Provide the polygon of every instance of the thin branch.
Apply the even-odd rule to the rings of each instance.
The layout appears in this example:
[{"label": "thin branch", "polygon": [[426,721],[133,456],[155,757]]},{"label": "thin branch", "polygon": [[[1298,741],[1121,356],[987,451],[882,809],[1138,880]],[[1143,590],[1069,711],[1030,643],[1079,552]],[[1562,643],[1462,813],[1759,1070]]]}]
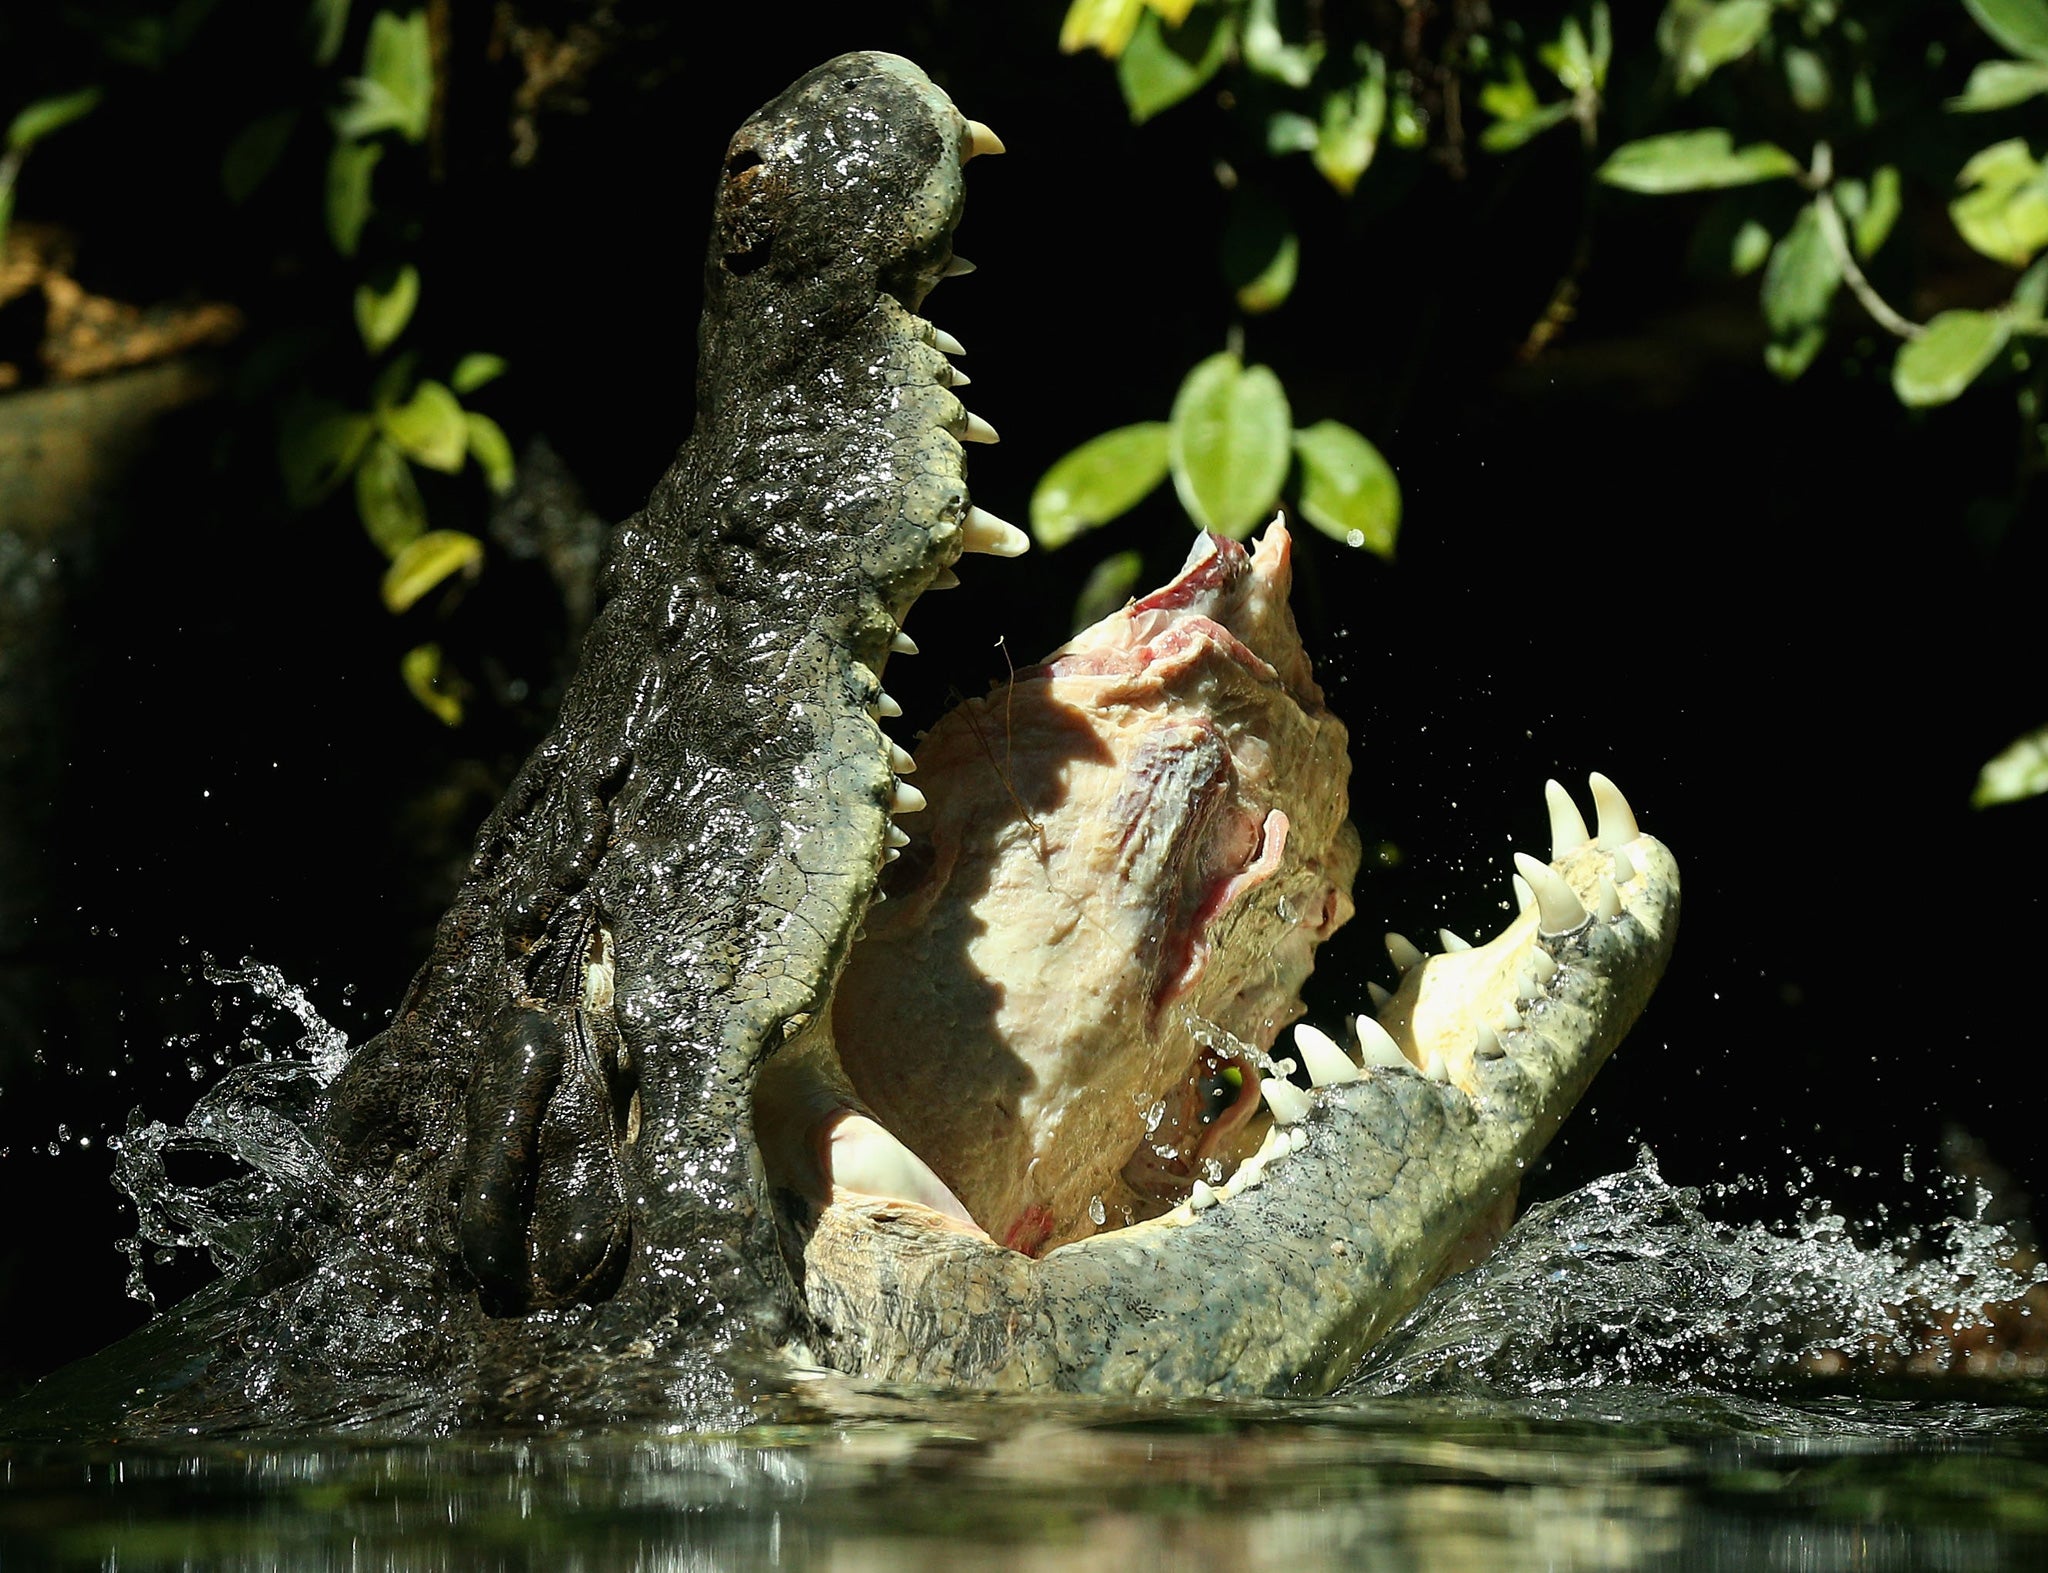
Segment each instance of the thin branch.
[{"label": "thin branch", "polygon": [[1813,164],[1806,181],[1815,192],[1815,209],[1819,225],[1844,281],[1869,316],[1881,326],[1901,339],[1915,340],[1925,333],[1926,327],[1902,315],[1881,297],[1858,265],[1841,214],[1832,196],[1833,177],[1831,148],[1825,141],[1816,145]]}]

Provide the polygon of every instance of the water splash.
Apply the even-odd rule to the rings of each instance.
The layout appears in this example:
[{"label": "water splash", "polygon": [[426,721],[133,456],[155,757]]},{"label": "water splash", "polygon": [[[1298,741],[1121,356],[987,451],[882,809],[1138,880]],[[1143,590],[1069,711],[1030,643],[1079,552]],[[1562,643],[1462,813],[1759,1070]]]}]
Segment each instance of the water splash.
[{"label": "water splash", "polygon": [[1668,1185],[1645,1148],[1636,1167],[1529,1210],[1485,1264],[1438,1287],[1367,1359],[1343,1389],[1353,1395],[1533,1396],[1631,1384],[1655,1384],[1668,1390],[1778,1391],[1797,1379],[1846,1373],[1943,1372],[2008,1375],[2048,1372],[2048,1268],[1983,1215],[1985,1196],[1932,1227],[1865,1243],[1839,1212],[1815,1202],[1795,1225],[1729,1224],[1707,1216],[1698,1190]]}]

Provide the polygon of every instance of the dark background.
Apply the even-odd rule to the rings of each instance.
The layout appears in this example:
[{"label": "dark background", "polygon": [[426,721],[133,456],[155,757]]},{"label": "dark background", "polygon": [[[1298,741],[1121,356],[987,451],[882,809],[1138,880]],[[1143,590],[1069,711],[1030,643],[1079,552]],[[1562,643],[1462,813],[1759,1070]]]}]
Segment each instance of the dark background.
[{"label": "dark background", "polygon": [[[1664,990],[1531,1184],[1546,1195],[1628,1163],[1645,1140],[1675,1181],[1761,1181],[1737,1211],[1777,1217],[1817,1192],[1858,1211],[1924,1198],[1943,1126],[1964,1126],[2031,1187],[2042,1175],[2038,999],[2048,803],[1972,812],[1974,772],[2015,734],[2042,722],[2039,507],[2004,518],[2014,433],[2009,397],[1989,390],[1919,417],[1900,411],[1846,308],[1835,344],[1799,385],[1765,374],[1753,283],[1704,284],[1685,262],[1698,203],[1604,197],[1576,322],[1532,365],[1514,356],[1579,242],[1584,188],[1576,148],[1560,136],[1460,181],[1411,158],[1340,203],[1296,160],[1303,282],[1283,312],[1247,325],[1246,356],[1281,371],[1299,423],[1337,416],[1374,437],[1401,475],[1408,510],[1396,566],[1302,531],[1297,614],[1356,752],[1354,815],[1404,860],[1360,884],[1358,921],[1327,950],[1310,1001],[1324,1021],[1360,1006],[1365,977],[1390,978],[1379,931],[1487,933],[1505,918],[1510,848],[1544,849],[1543,778],[1610,772],[1686,868],[1685,929]],[[539,570],[496,558],[454,619],[394,621],[376,601],[381,562],[342,500],[308,516],[276,500],[270,398],[237,382],[237,354],[309,316],[318,188],[272,190],[277,242],[220,206],[210,171],[238,124],[266,107],[224,63],[221,84],[151,77],[35,154],[20,210],[77,232],[83,278],[129,299],[226,298],[251,317],[221,395],[169,419],[94,530],[62,553],[62,621],[36,659],[56,698],[32,757],[14,758],[38,851],[14,895],[32,911],[0,954],[0,1373],[31,1377],[134,1326],[105,1141],[135,1109],[175,1120],[199,1090],[187,1062],[234,1054],[250,1010],[194,977],[202,955],[275,964],[355,1039],[377,1030],[418,961],[469,829],[544,722],[563,612]],[[753,108],[811,65],[850,47],[914,56],[1012,151],[974,166],[960,248],[982,271],[941,286],[927,312],[968,346],[972,404],[1006,439],[972,455],[977,501],[1021,523],[1044,467],[1103,428],[1165,415],[1185,368],[1222,345],[1232,314],[1215,255],[1224,201],[1209,164],[1221,110],[1200,100],[1133,130],[1104,63],[1055,53],[1058,6],[793,6],[757,12],[741,46],[658,25],[589,79],[586,112],[544,116],[535,161],[510,168],[504,124],[515,72],[485,59],[480,22],[460,22],[446,180],[423,200],[421,332],[448,349],[502,352],[513,373],[484,400],[517,442],[544,433],[606,518],[634,510],[688,429],[702,231],[725,138]],[[1188,545],[1170,492],[1062,553],[966,567],[967,592],[922,602],[910,625],[926,653],[891,665],[905,736],[1004,668],[1060,640],[1077,578],[1108,549],[1137,545],[1162,576]],[[450,732],[403,692],[395,659],[424,636],[539,698],[474,704],[471,724]],[[1911,184],[1907,224],[1940,224],[1940,189]],[[1944,288],[1950,304],[1981,287],[1962,262]],[[331,289],[335,342],[349,336],[347,292]]]}]

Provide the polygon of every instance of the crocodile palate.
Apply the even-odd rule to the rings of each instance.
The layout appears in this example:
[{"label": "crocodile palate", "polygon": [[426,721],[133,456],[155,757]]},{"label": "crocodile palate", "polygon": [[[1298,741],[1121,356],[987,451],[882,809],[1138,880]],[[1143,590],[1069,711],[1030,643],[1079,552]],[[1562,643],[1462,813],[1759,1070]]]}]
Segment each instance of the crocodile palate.
[{"label": "crocodile palate", "polygon": [[1328,1385],[1511,1211],[1516,1182],[1646,1000],[1675,934],[1677,870],[1599,776],[1597,834],[1553,785],[1551,860],[1520,859],[1524,911],[1493,941],[1424,959],[1390,935],[1403,981],[1337,1041],[1306,1027],[1274,1058],[1317,944],[1349,917],[1358,841],[1346,822],[1347,739],[1321,699],[1287,607],[1291,543],[1277,525],[1252,550],[1204,537],[1178,578],[935,727],[915,762],[879,724],[899,712],[880,684],[913,603],[967,552],[1015,555],[1024,536],[970,504],[961,443],[995,439],[959,402],[958,344],[915,313],[953,259],[965,162],[1001,146],[904,60],[859,53],[813,71],[749,120],[730,145],[714,215],[694,433],[646,506],[611,543],[600,613],[560,719],[481,831],[468,879],[391,1025],[339,1074],[319,1136],[333,1179],[329,1218],[234,1290],[243,1330],[187,1364],[206,1373],[157,1409],[274,1420],[403,1413],[426,1381],[454,1394],[442,1414],[585,1415],[674,1408],[736,1368],[791,1358],[869,1379],[1128,1393],[1313,1391]]}]

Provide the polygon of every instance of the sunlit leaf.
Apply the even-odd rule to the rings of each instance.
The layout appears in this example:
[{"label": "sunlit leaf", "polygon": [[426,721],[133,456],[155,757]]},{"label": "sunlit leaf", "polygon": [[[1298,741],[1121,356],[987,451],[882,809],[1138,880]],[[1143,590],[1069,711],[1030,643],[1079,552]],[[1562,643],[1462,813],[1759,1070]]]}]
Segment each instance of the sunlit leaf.
[{"label": "sunlit leaf", "polygon": [[1575,95],[1594,91],[1596,70],[1586,35],[1576,18],[1567,16],[1563,22],[1557,39],[1538,48],[1538,57],[1568,91]]},{"label": "sunlit leaf", "polygon": [[1245,62],[1254,72],[1298,89],[1308,85],[1323,57],[1324,45],[1313,38],[1300,44],[1289,44],[1277,22],[1277,0],[1250,0],[1242,30],[1242,46]]},{"label": "sunlit leaf", "polygon": [[1364,74],[1355,84],[1326,94],[1312,160],[1320,173],[1341,194],[1349,195],[1375,155],[1386,112],[1386,65],[1379,53],[1361,48],[1357,57]]},{"label": "sunlit leaf", "polygon": [[1198,0],[1144,0],[1145,5],[1160,16],[1168,26],[1177,26],[1184,21]]},{"label": "sunlit leaf", "polygon": [[2007,310],[2010,317],[2017,323],[2033,324],[2042,322],[2048,311],[2048,258],[2042,258],[2031,265],[2016,282]]},{"label": "sunlit leaf", "polygon": [[382,580],[381,594],[388,610],[395,615],[403,613],[449,577],[460,572],[474,578],[483,563],[483,544],[477,537],[460,531],[436,530],[423,533],[407,543],[390,563]]},{"label": "sunlit leaf", "polygon": [[423,142],[430,124],[433,93],[431,46],[427,15],[421,10],[404,17],[385,10],[373,18],[366,48],[363,75],[346,83],[351,100],[334,114],[335,129],[345,138],[363,138],[385,130],[395,130],[411,142]]},{"label": "sunlit leaf", "polygon": [[401,676],[408,690],[421,705],[445,724],[452,727],[460,724],[464,711],[453,673],[444,674],[443,655],[438,644],[429,643],[409,649],[401,659]]},{"label": "sunlit leaf", "polygon": [[220,176],[223,189],[230,202],[238,206],[246,202],[275,168],[285,152],[300,117],[298,110],[285,110],[255,119],[232,140],[223,156]]},{"label": "sunlit leaf", "polygon": [[1205,359],[1189,372],[1175,398],[1169,437],[1169,460],[1178,495],[1195,524],[1241,540],[1270,515],[1287,473],[1291,445],[1290,412],[1285,393],[1276,375],[1264,366],[1245,367],[1234,353],[1224,352]]},{"label": "sunlit leaf", "polygon": [[407,350],[395,357],[378,373],[371,386],[370,400],[372,411],[381,414],[399,403],[411,392],[414,385],[419,358],[418,351]]},{"label": "sunlit leaf", "polygon": [[294,507],[307,508],[318,502],[355,467],[376,430],[370,416],[331,404],[309,402],[290,408],[280,422],[278,458],[288,500]]},{"label": "sunlit leaf", "polygon": [[1265,140],[1267,152],[1276,156],[1300,152],[1313,152],[1320,130],[1316,121],[1305,115],[1292,111],[1276,111],[1267,119]]},{"label": "sunlit leaf", "polygon": [[101,87],[93,86],[33,101],[13,117],[5,137],[6,151],[17,154],[24,153],[38,141],[89,113],[97,106],[103,95]]},{"label": "sunlit leaf", "polygon": [[501,427],[489,417],[473,411],[464,414],[468,452],[481,468],[492,491],[501,496],[512,490],[516,480],[516,466],[510,444]]},{"label": "sunlit leaf", "polygon": [[1972,806],[1979,809],[2000,804],[2018,801],[2048,793],[2048,726],[2020,736],[1983,766],[1971,798]]},{"label": "sunlit leaf", "polygon": [[1301,463],[1303,480],[1299,512],[1317,530],[1354,548],[1362,548],[1392,559],[1401,519],[1401,497],[1398,479],[1377,448],[1359,432],[1338,421],[1326,420],[1294,433],[1295,451]]},{"label": "sunlit leaf", "polygon": [[330,156],[326,179],[325,208],[328,232],[337,250],[346,257],[355,255],[363,229],[371,211],[371,177],[384,148],[378,143],[338,142]]},{"label": "sunlit leaf", "polygon": [[1773,238],[1767,226],[1752,218],[1744,220],[1737,229],[1730,243],[1728,254],[1729,271],[1736,277],[1745,277],[1763,265],[1770,254],[1773,244]]},{"label": "sunlit leaf", "polygon": [[1826,239],[1816,204],[1807,204],[1773,249],[1762,280],[1760,304],[1772,341],[1765,355],[1768,368],[1785,381],[1794,380],[1808,367],[1824,341],[1829,310],[1842,278],[1839,264]]},{"label": "sunlit leaf", "polygon": [[457,394],[466,395],[477,390],[505,373],[508,364],[502,356],[481,352],[473,352],[463,356],[457,363],[450,378],[450,385]]},{"label": "sunlit leaf", "polygon": [[1781,63],[1790,96],[1797,107],[1809,113],[1817,113],[1825,109],[1831,100],[1833,89],[1832,78],[1824,58],[1817,50],[1794,46],[1785,48],[1781,53]]},{"label": "sunlit leaf", "polygon": [[1561,101],[1547,105],[1517,119],[1493,121],[1480,136],[1481,145],[1486,151],[1500,153],[1511,151],[1569,118],[1575,106],[1569,101]]},{"label": "sunlit leaf", "polygon": [[384,436],[407,456],[429,468],[449,473],[460,470],[468,451],[468,429],[460,403],[444,384],[424,379],[406,402],[380,411],[377,419]]},{"label": "sunlit leaf", "polygon": [[2048,62],[2048,0],[1963,0],[1965,7],[1982,28],[2007,50],[2036,61]]},{"label": "sunlit leaf", "polygon": [[387,557],[393,557],[426,529],[426,513],[417,482],[403,453],[381,438],[370,443],[355,470],[355,491],[359,517],[371,539]]},{"label": "sunlit leaf", "polygon": [[1741,186],[1798,174],[1800,165],[1788,152],[1770,143],[1754,143],[1738,149],[1727,129],[1714,128],[1662,135],[1630,142],[1617,149],[1597,171],[1601,181],[1646,195]]},{"label": "sunlit leaf", "polygon": [[2048,174],[2030,152],[2025,139],[2015,138],[1987,147],[1970,159],[1958,176],[1958,184],[1969,189],[1949,205],[1950,217],[1965,240],[1980,253],[2015,267],[2024,267],[2048,242]]},{"label": "sunlit leaf", "polygon": [[2048,90],[2048,64],[2032,61],[1993,60],[1980,63],[1974,68],[1962,94],[1947,101],[1947,108],[1959,112],[1986,112],[2008,108]]},{"label": "sunlit leaf", "polygon": [[1222,246],[1223,272],[1241,309],[1254,315],[1277,309],[1292,291],[1299,270],[1299,240],[1290,223],[1286,207],[1257,188],[1239,186],[1226,223]]},{"label": "sunlit leaf", "polygon": [[1059,48],[1068,54],[1092,47],[1106,57],[1114,59],[1123,52],[1145,9],[1143,0],[1073,0],[1062,23]]},{"label": "sunlit leaf", "polygon": [[1679,92],[1688,94],[1718,69],[1748,55],[1768,31],[1772,8],[1770,0],[1721,0],[1717,3],[1692,0],[1667,7],[1659,29],[1660,43],[1673,63]]},{"label": "sunlit leaf", "polygon": [[1168,424],[1154,421],[1118,428],[1088,441],[1059,459],[1041,478],[1029,504],[1032,533],[1040,545],[1051,550],[1127,512],[1162,482],[1168,471]]},{"label": "sunlit leaf", "polygon": [[1889,236],[1902,210],[1902,185],[1898,167],[1886,164],[1873,171],[1866,202],[1852,221],[1853,244],[1858,255],[1865,258],[1875,255]]},{"label": "sunlit leaf", "polygon": [[312,42],[312,52],[315,63],[322,66],[330,65],[338,54],[345,38],[352,0],[311,0],[308,18],[308,29]]},{"label": "sunlit leaf", "polygon": [[1610,11],[1605,0],[1595,0],[1590,10],[1591,30],[1591,53],[1595,90],[1604,90],[1612,57],[1612,31]]},{"label": "sunlit leaf", "polygon": [[1181,27],[1168,28],[1150,11],[1145,13],[1117,61],[1118,80],[1133,124],[1140,124],[1193,94],[1214,76],[1227,57],[1234,34],[1234,20],[1212,9],[1192,13]]},{"label": "sunlit leaf", "polygon": [[1484,84],[1479,93],[1480,105],[1486,112],[1500,120],[1518,121],[1536,113],[1540,107],[1540,101],[1519,56],[1511,54],[1505,57],[1502,77]]},{"label": "sunlit leaf", "polygon": [[420,275],[416,267],[407,263],[399,269],[388,287],[381,291],[366,283],[357,287],[354,296],[354,316],[363,342],[372,355],[380,353],[400,336],[411,319],[419,297]]},{"label": "sunlit leaf", "polygon": [[1071,616],[1072,632],[1077,634],[1119,610],[1127,603],[1143,572],[1143,555],[1135,549],[1114,554],[1100,562],[1089,574],[1075,600]]},{"label": "sunlit leaf", "polygon": [[1954,310],[1939,313],[1927,324],[1925,333],[1902,346],[1893,364],[1893,389],[1902,404],[1914,407],[1939,405],[1955,399],[1994,361],[2007,342],[2010,325],[2001,314],[1980,311]]}]

